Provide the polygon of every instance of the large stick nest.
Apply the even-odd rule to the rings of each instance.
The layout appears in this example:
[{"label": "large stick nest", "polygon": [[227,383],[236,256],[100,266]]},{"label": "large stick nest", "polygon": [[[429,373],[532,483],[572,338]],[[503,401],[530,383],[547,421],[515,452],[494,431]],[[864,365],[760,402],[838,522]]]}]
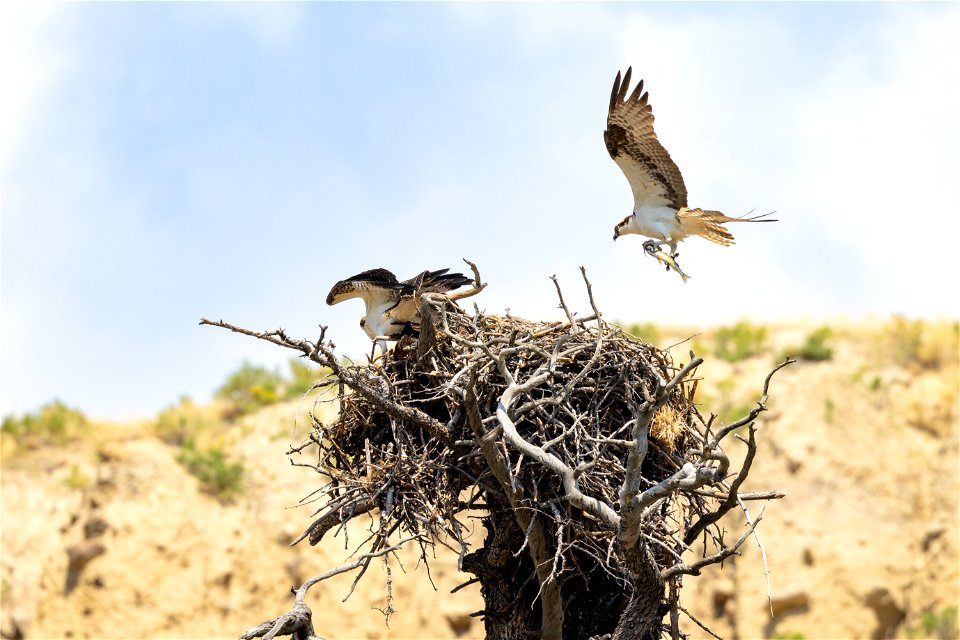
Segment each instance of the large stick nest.
[{"label": "large stick nest", "polygon": [[[445,296],[423,295],[420,336],[400,340],[391,352],[368,364],[343,365],[323,329],[317,342],[292,339],[282,330],[255,332],[220,321],[200,320],[295,350],[331,370],[339,404],[338,419],[326,425],[311,411],[312,430],[306,441],[288,453],[316,455],[313,462],[290,461],[321,473],[328,481],[303,501],[321,502],[312,522],[293,544],[305,539],[316,545],[330,529],[338,532],[355,516],[377,512],[355,561],[309,579],[297,591],[293,610],[246,632],[243,637],[272,637],[290,625],[309,635],[313,633],[304,599],[313,584],[358,568],[354,586],[375,558],[385,559],[409,542],[419,543],[425,561],[427,546],[438,543],[459,548],[462,568],[478,575],[486,570],[478,550],[467,565],[464,526],[457,516],[468,509],[488,510],[490,521],[521,531],[522,546],[509,552],[516,557],[527,547],[539,587],[544,637],[560,637],[564,616],[561,583],[599,571],[631,591],[636,584],[657,602],[665,584],[670,584],[671,637],[679,638],[679,579],[732,556],[755,531],[763,513],[752,518],[745,501],[781,499],[781,492],[741,492],[757,450],[755,419],[765,410],[771,376],[792,361],[787,359],[768,373],[759,403],[742,418],[715,427],[713,415],[705,420],[694,403],[696,367],[703,361],[691,352],[685,365],[675,365],[668,353],[638,340],[600,318],[584,271],[593,314],[578,320],[566,307],[558,284],[557,293],[568,322],[534,322],[516,317],[464,311]],[[726,544],[720,520],[735,507],[742,511],[746,528],[736,541]],[[747,445],[741,468],[733,473],[722,445],[731,434]],[[697,559],[683,559],[701,537],[705,545]],[[386,617],[392,612],[388,561]],[[484,288],[473,264],[476,285],[469,296]],[[328,388],[329,378],[314,386]],[[735,432],[746,427],[746,439]]]},{"label": "large stick nest", "polygon": [[[625,459],[640,406],[679,372],[668,353],[636,339],[617,326],[605,322],[597,315],[573,322],[535,322],[511,316],[465,313],[450,303],[434,305],[425,301],[422,338],[402,340],[388,357],[373,364],[345,368],[378,392],[375,400],[339,385],[339,419],[327,426],[316,420],[311,440],[319,447],[316,470],[333,479],[324,492],[333,494],[324,515],[304,533],[312,543],[355,511],[379,510],[379,532],[425,536],[434,542],[448,535],[463,543],[457,512],[502,499],[503,489],[492,475],[469,418],[468,386],[475,400],[482,431],[497,439],[499,429],[496,411],[509,384],[496,364],[501,355],[514,381],[524,381],[546,370],[549,376],[518,399],[509,412],[521,437],[555,456],[576,473],[581,492],[615,507],[625,478]],[[564,486],[554,473],[503,445],[501,434],[499,446],[515,482],[531,500],[529,506],[568,526],[562,544],[592,548],[594,557],[605,555],[614,533],[597,519],[582,516],[565,498]],[[693,400],[695,381],[675,386],[650,420],[649,449],[640,468],[645,490],[673,475],[682,464],[696,418]],[[416,408],[445,428],[445,436],[421,422],[406,420],[392,409],[397,405]],[[678,529],[652,526],[664,540]]]}]

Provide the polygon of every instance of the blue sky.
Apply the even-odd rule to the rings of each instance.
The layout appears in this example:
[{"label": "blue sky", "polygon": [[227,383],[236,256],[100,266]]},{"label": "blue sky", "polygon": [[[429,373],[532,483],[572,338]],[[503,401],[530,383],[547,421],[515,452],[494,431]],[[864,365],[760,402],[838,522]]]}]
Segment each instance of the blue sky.
[{"label": "blue sky", "polygon": [[[0,413],[24,412],[56,396],[96,417],[121,418],[151,414],[185,393],[202,400],[244,359],[274,366],[294,354],[196,323],[201,315],[312,338],[322,323],[344,353],[359,357],[369,346],[358,324],[361,302],[326,307],[323,300],[333,282],[368,268],[385,266],[405,279],[426,268],[462,267],[462,256],[476,260],[490,286],[476,301],[483,308],[545,319],[560,317],[549,275],[558,274],[571,306],[588,309],[577,267],[585,265],[607,318],[704,326],[750,317],[762,321],[896,314],[957,318],[960,63],[957,3],[381,4],[5,3],[0,30],[4,63],[0,243],[2,346]],[[778,210],[776,225],[739,225],[733,249],[692,238],[681,246],[681,265],[693,277],[686,285],[643,255],[639,236],[612,241],[612,228],[633,207],[628,184],[606,153],[601,136],[612,77],[630,64],[646,80],[660,138],[683,171],[692,204],[734,213]]]}]

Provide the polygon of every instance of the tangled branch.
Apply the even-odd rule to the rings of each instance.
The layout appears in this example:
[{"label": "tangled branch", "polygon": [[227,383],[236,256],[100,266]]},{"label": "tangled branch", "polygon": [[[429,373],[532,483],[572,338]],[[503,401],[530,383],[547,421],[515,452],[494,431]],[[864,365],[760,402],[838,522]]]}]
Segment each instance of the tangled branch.
[{"label": "tangled branch", "polygon": [[[297,591],[293,610],[246,633],[245,639],[279,633],[313,633],[304,599],[312,585],[357,567],[361,576],[374,556],[388,558],[404,544],[418,544],[425,562],[429,545],[454,545],[462,568],[468,550],[458,513],[479,507],[509,512],[524,539],[516,553],[528,553],[534,566],[543,638],[560,638],[564,632],[564,585],[598,571],[622,583],[637,604],[640,591],[653,589],[654,613],[665,600],[677,620],[678,597],[662,595],[666,584],[675,595],[681,576],[694,575],[736,553],[755,531],[763,515],[749,519],[743,501],[782,498],[778,492],[741,493],[757,450],[755,419],[765,410],[770,379],[788,360],[769,373],[758,405],[736,422],[717,426],[695,406],[696,370],[703,360],[690,352],[688,362],[674,365],[669,353],[639,341],[602,319],[583,271],[593,313],[580,319],[568,309],[554,278],[566,322],[533,322],[517,317],[465,312],[443,295],[424,295],[420,339],[401,338],[390,356],[374,364],[343,366],[325,337],[326,327],[315,342],[290,338],[282,329],[257,333],[220,321],[200,321],[290,348],[332,371],[339,384],[340,415],[327,426],[313,416],[313,430],[302,445],[291,448],[291,456],[315,450],[316,460],[308,465],[328,480],[310,499],[324,501],[295,544],[306,538],[312,546],[360,514],[378,513],[359,559],[307,581]],[[738,505],[743,508],[747,527],[734,543],[726,543],[717,522]],[[745,444],[748,452],[740,469],[732,473],[723,445],[732,433]],[[702,538],[714,551],[692,559],[694,543]],[[624,619],[652,614],[628,604]],[[472,263],[477,291],[483,288],[477,268]],[[389,577],[387,615],[391,612]],[[675,622],[669,633],[679,638]],[[746,427],[746,439],[735,433]]]}]

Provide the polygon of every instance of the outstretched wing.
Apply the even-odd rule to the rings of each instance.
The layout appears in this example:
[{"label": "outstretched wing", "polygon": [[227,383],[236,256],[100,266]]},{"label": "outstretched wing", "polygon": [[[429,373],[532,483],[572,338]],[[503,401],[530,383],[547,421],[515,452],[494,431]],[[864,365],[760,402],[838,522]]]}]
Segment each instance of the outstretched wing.
[{"label": "outstretched wing", "polygon": [[353,298],[361,298],[365,302],[367,315],[361,320],[361,326],[370,337],[385,336],[396,338],[402,335],[415,335],[420,325],[420,296],[425,293],[444,293],[472,283],[472,279],[458,273],[450,274],[448,269],[433,271],[424,271],[413,278],[401,282],[388,270],[380,268],[366,271],[337,282],[331,289],[326,299],[328,306]]},{"label": "outstretched wing", "polygon": [[389,310],[387,314],[393,323],[410,323],[415,329],[419,329],[420,321],[420,296],[425,293],[444,293],[470,284],[474,281],[460,273],[448,274],[449,268],[435,271],[425,271],[412,278],[401,283],[405,287],[401,294],[401,298],[399,302],[394,308]]},{"label": "outstretched wing", "polygon": [[417,277],[419,280],[419,293],[442,293],[456,289],[473,283],[473,279],[460,273],[448,273],[449,268],[430,272],[425,271]]},{"label": "outstretched wing", "polygon": [[668,205],[676,209],[687,207],[687,193],[681,173],[665,148],[660,144],[654,131],[654,116],[641,80],[627,97],[633,67],[627,69],[622,82],[619,71],[612,88],[604,138],[608,152],[624,173],[633,190],[635,208]]},{"label": "outstretched wing", "polygon": [[380,268],[366,271],[337,282],[331,289],[326,299],[327,305],[334,305],[345,300],[360,297],[369,305],[393,297],[399,299],[400,293],[405,287],[404,283],[398,282],[396,276],[391,272],[385,269]]}]

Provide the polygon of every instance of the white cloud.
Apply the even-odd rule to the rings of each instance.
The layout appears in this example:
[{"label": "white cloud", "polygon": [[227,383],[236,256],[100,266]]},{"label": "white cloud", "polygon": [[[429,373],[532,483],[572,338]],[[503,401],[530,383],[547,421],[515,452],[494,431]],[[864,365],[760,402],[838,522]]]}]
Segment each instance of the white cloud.
[{"label": "white cloud", "polygon": [[3,98],[0,102],[0,162],[5,164],[12,156],[20,142],[27,119],[32,109],[42,102],[44,92],[50,89],[58,76],[66,71],[70,65],[69,59],[46,34],[63,5],[59,3],[38,1],[34,2],[0,2],[0,74],[2,78]]}]

